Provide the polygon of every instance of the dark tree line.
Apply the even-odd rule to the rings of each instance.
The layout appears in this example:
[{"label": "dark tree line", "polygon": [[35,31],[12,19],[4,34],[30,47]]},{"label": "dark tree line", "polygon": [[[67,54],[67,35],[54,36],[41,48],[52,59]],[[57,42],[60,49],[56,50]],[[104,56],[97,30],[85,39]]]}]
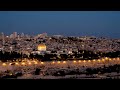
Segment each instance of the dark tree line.
[{"label": "dark tree line", "polygon": [[111,65],[106,67],[105,65],[102,69],[101,67],[92,69],[91,68],[87,68],[86,71],[87,76],[88,75],[97,74],[101,74],[108,73],[115,72],[119,73],[120,71],[120,65],[116,64],[117,65]]},{"label": "dark tree line", "polygon": [[42,61],[46,61],[59,60],[68,60],[68,59],[70,60],[77,59],[75,60],[79,59],[88,60],[98,59],[104,57],[108,57],[113,58],[120,57],[120,51],[113,52],[103,53],[99,52],[95,53],[91,51],[84,50],[80,50],[77,52],[73,52],[73,54],[60,54],[58,55],[54,53],[49,54],[45,53],[44,55],[36,54],[30,54],[28,57],[28,55],[16,52],[12,51],[14,52],[6,52],[0,51],[0,60],[4,61],[9,60],[24,59],[22,58],[34,59],[34,58]]},{"label": "dark tree line", "polygon": [[2,62],[6,62],[7,60],[10,61],[18,59],[28,58],[29,57],[25,54],[20,53],[12,51],[13,52],[6,52],[0,51],[0,59]]}]

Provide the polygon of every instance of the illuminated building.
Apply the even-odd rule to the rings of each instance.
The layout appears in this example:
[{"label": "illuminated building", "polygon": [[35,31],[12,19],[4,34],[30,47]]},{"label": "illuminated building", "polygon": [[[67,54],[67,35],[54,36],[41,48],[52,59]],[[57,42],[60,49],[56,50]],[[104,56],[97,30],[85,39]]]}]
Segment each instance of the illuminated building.
[{"label": "illuminated building", "polygon": [[38,51],[46,51],[46,45],[44,44],[39,44],[38,47]]}]

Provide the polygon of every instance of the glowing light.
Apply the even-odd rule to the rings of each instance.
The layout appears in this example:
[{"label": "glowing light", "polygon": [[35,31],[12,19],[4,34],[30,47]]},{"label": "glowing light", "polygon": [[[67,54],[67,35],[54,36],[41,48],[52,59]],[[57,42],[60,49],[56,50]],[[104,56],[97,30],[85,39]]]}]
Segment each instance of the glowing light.
[{"label": "glowing light", "polygon": [[31,62],[27,63],[30,65],[31,65]]},{"label": "glowing light", "polygon": [[100,59],[98,59],[98,62],[100,62]]},{"label": "glowing light", "polygon": [[81,61],[82,60],[77,61],[80,63]]},{"label": "glowing light", "polygon": [[6,66],[6,63],[1,64],[4,66]]},{"label": "glowing light", "polygon": [[119,60],[119,58],[116,59]]},{"label": "glowing light", "polygon": [[105,59],[102,59],[103,62]]},{"label": "glowing light", "polygon": [[22,61],[22,65],[25,65],[24,61],[23,63]]},{"label": "glowing light", "polygon": [[86,61],[87,60],[82,61],[85,63]]},{"label": "glowing light", "polygon": [[14,64],[19,65],[17,62]]},{"label": "glowing light", "polygon": [[58,65],[60,62],[61,61],[58,61]]},{"label": "glowing light", "polygon": [[93,60],[94,63],[96,60]]},{"label": "glowing light", "polygon": [[88,62],[91,62],[89,59]]},{"label": "glowing light", "polygon": [[111,59],[110,57],[109,61],[113,60]]},{"label": "glowing light", "polygon": [[36,62],[34,62],[34,64],[39,64]]},{"label": "glowing light", "polygon": [[9,74],[12,75],[12,73]]},{"label": "glowing light", "polygon": [[106,60],[108,60],[108,57],[105,57]]},{"label": "glowing light", "polygon": [[44,62],[41,62],[41,64],[44,64]]},{"label": "glowing light", "polygon": [[115,58],[112,59],[115,60]]},{"label": "glowing light", "polygon": [[76,63],[76,61],[72,61],[75,63]]},{"label": "glowing light", "polygon": [[38,51],[46,51],[46,45],[44,44],[39,44],[38,47]]},{"label": "glowing light", "polygon": [[53,60],[52,64],[56,63],[54,62]]},{"label": "glowing light", "polygon": [[10,66],[12,63],[9,63]]},{"label": "glowing light", "polygon": [[66,61],[63,61],[63,63],[66,63]]}]

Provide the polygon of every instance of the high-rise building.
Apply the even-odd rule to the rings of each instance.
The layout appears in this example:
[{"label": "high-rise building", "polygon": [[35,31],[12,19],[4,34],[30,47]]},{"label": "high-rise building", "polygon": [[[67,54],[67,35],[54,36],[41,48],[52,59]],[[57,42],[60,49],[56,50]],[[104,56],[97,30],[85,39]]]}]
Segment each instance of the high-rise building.
[{"label": "high-rise building", "polygon": [[14,38],[14,35],[12,34],[11,33],[10,38]]},{"label": "high-rise building", "polygon": [[17,32],[13,32],[13,37],[16,38],[17,36]]},{"label": "high-rise building", "polygon": [[21,33],[21,37],[24,37],[24,33]]}]

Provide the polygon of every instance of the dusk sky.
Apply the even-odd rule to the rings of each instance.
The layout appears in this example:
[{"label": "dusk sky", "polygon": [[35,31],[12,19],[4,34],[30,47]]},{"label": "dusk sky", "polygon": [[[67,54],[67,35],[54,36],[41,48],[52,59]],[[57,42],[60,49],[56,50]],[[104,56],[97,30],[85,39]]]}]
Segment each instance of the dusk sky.
[{"label": "dusk sky", "polygon": [[37,34],[46,32],[48,35],[63,34],[61,35],[72,36],[103,36],[107,37],[120,38],[120,11],[0,11],[0,32],[4,32],[6,34],[10,34],[13,32],[23,33],[30,34]]}]

